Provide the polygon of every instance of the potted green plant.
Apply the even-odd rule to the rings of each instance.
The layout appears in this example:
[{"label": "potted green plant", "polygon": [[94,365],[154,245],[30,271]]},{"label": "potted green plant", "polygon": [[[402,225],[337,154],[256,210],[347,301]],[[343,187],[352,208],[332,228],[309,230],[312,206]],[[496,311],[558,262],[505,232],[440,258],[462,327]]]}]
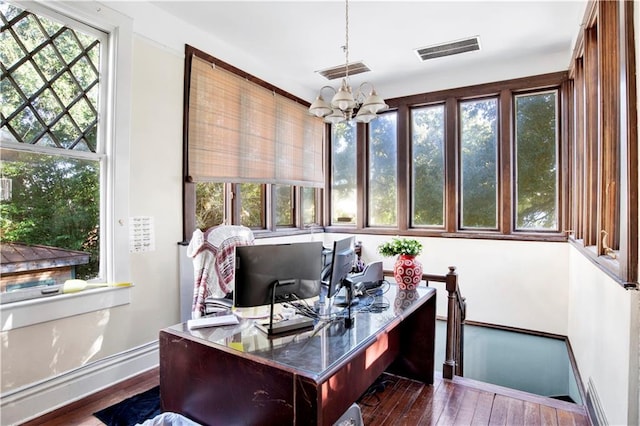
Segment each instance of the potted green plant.
[{"label": "potted green plant", "polygon": [[402,290],[415,290],[421,281],[423,268],[421,263],[416,258],[422,251],[423,246],[418,240],[410,238],[393,237],[394,238],[378,246],[378,252],[385,257],[398,256],[394,266],[394,277],[398,286]]},{"label": "potted green plant", "polygon": [[383,243],[378,246],[378,251],[382,256],[389,257],[399,255],[403,255],[416,256],[420,254],[422,250],[422,245],[417,239],[395,237],[390,241]]}]

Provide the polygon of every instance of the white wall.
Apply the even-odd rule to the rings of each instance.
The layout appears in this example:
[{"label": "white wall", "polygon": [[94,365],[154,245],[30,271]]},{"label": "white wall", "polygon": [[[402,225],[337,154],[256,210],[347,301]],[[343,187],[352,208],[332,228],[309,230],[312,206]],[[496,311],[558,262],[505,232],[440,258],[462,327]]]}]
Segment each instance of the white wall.
[{"label": "white wall", "polygon": [[[130,204],[131,216],[154,216],[156,236],[156,248],[155,252],[132,254],[132,272],[137,288],[143,287],[140,299],[133,300],[137,307],[135,317],[136,324],[153,324],[162,327],[175,323],[179,315],[178,296],[178,264],[177,243],[182,240],[182,133],[184,57],[137,35],[134,44],[132,144],[131,142],[131,181]],[[156,340],[158,327],[145,332],[143,340]],[[173,300],[177,303],[166,303]]]},{"label": "white wall", "polygon": [[[130,216],[153,216],[155,223],[155,251],[131,254],[131,278],[134,283],[130,304],[17,329],[2,333],[2,393],[23,387],[27,387],[111,356],[123,353],[157,340],[159,330],[178,321],[178,259],[177,242],[182,239],[181,204],[182,112],[183,56],[167,51],[146,39],[136,36],[134,42],[133,78],[131,132],[130,192],[119,196],[130,196]],[[3,425],[10,414],[12,407],[4,406]],[[60,391],[71,399],[77,397],[67,388]],[[17,416],[39,414],[20,412]]]},{"label": "white wall", "polygon": [[[567,245],[562,243],[483,240],[455,238],[416,238],[423,243],[423,253],[417,258],[422,262],[425,273],[443,275],[448,272],[448,266],[456,266],[462,295],[467,298],[467,320],[508,326],[562,335],[567,335],[568,279],[567,260]],[[377,252],[377,246],[390,237],[371,235],[356,235],[356,240],[363,243],[362,255],[365,262],[383,260],[384,269],[392,270],[395,258],[382,258]],[[431,285],[438,289],[438,315],[446,316],[446,292],[443,284],[435,283]],[[326,238],[340,238],[345,234],[334,234]]]},{"label": "white wall", "polygon": [[[526,242],[437,238],[418,238],[424,248],[418,259],[422,262],[425,273],[446,275],[449,266],[456,266],[462,295],[467,298],[467,320],[520,328],[567,336],[567,312],[569,304],[568,245],[564,243]],[[386,236],[355,234],[355,240],[363,243],[362,256],[365,263],[382,260],[384,269],[392,271],[395,258],[385,258],[377,253],[377,246],[390,238]],[[342,233],[319,234],[257,239],[255,244],[266,244],[288,242],[322,241],[329,248],[333,241],[352,236]],[[446,317],[446,304],[447,294],[442,283],[430,283],[437,289],[438,315]]]},{"label": "white wall", "polygon": [[637,336],[639,331],[637,313],[639,292],[626,290],[603,273],[572,246],[569,257],[570,264],[569,307],[569,337],[585,389],[590,381],[595,385],[596,391],[609,424],[615,425],[634,424],[637,414],[637,399],[638,373],[634,359],[638,358]]}]

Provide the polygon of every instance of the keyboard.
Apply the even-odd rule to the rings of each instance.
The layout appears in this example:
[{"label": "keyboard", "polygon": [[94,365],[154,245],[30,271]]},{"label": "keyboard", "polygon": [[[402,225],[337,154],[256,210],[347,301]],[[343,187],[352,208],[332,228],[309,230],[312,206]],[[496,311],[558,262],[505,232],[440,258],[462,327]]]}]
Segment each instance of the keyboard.
[{"label": "keyboard", "polygon": [[240,324],[238,318],[233,314],[229,314],[227,315],[223,315],[193,319],[188,320],[187,323],[188,329],[190,330],[209,327]]}]

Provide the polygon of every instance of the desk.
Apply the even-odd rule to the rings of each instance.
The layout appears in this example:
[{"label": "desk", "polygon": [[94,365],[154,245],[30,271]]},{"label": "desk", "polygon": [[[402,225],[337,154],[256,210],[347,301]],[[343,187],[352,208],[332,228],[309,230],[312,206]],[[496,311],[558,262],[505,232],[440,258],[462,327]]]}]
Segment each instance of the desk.
[{"label": "desk", "polygon": [[423,287],[411,296],[417,299],[408,307],[394,302],[398,297],[406,299],[407,295],[393,285],[383,297],[391,307],[383,312],[360,312],[354,315],[353,328],[345,329],[343,320],[317,325],[314,330],[283,337],[269,338],[249,320],[242,320],[239,325],[191,330],[184,323],[160,330],[160,388],[162,409],[183,414],[200,424],[231,425],[332,425],[347,409],[385,370],[429,384],[433,383],[436,294],[434,288]]}]

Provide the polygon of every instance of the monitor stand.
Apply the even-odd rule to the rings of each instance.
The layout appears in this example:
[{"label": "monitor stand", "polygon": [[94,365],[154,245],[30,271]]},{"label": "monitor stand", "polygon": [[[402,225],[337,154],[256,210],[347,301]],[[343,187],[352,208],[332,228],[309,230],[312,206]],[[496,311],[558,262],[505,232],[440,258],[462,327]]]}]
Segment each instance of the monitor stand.
[{"label": "monitor stand", "polygon": [[347,329],[352,327],[353,325],[352,311],[352,307],[358,303],[358,299],[354,297],[353,286],[354,288],[354,283],[348,278],[343,281],[343,286],[346,290],[345,305],[347,308],[347,315],[344,319],[344,324]]},{"label": "monitor stand", "polygon": [[342,307],[346,307],[350,305],[353,306],[358,304],[359,302],[359,298],[357,297],[352,297],[349,304],[348,301],[347,303],[348,297],[346,296],[336,295],[333,299],[333,303],[335,306]]},{"label": "monitor stand", "polygon": [[292,318],[279,321],[275,323],[270,322],[268,325],[255,324],[259,329],[270,336],[277,336],[314,329],[314,319],[302,316],[298,316]]}]

